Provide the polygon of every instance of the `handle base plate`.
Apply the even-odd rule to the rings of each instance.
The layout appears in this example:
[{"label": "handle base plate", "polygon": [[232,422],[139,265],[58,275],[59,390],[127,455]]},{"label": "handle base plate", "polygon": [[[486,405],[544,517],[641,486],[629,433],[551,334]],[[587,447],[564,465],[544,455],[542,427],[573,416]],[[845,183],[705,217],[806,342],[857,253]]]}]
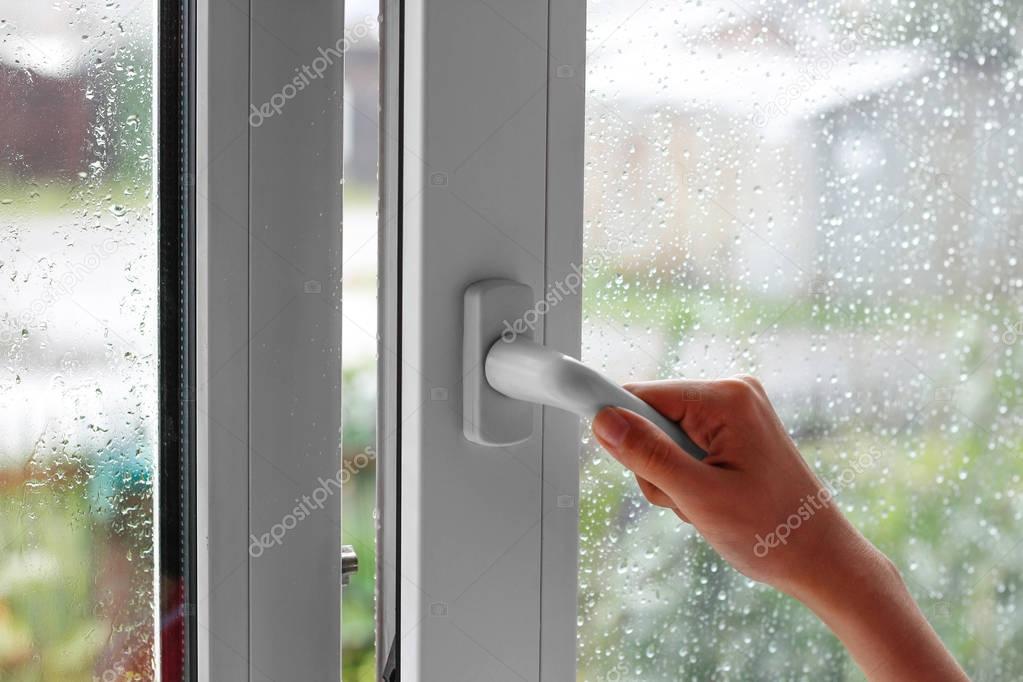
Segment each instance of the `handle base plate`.
[{"label": "handle base plate", "polygon": [[467,288],[464,295],[463,339],[463,433],[470,442],[492,447],[517,445],[533,436],[536,409],[534,405],[502,395],[491,387],[485,376],[485,362],[491,346],[505,334],[514,334],[533,339],[539,316],[534,308],[533,290],[527,285],[507,279],[489,279],[474,283]]}]

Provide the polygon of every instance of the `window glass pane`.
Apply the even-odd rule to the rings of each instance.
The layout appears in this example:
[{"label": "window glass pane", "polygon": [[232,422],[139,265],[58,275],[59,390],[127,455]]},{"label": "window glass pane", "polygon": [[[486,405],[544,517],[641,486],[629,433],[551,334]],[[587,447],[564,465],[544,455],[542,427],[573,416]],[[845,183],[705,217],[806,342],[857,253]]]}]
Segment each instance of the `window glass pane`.
[{"label": "window glass pane", "polygon": [[0,13],[0,361],[0,680],[145,680],[157,677],[158,592],[156,518],[158,411],[158,273],[154,189],[154,79],[155,2],[6,2]]},{"label": "window glass pane", "polygon": [[[1014,3],[692,2],[594,0],[589,3],[587,110],[584,360],[622,381],[676,376],[713,378],[748,372],[760,376],[808,462],[839,489],[838,501],[857,526],[899,565],[915,597],[959,660],[979,679],[1023,678],[1023,609],[1019,563],[1023,531],[1023,420],[1019,407],[1023,316],[1021,140],[1020,9]],[[737,574],[672,514],[650,507],[622,468],[589,442],[581,473],[580,680],[860,679],[852,662],[827,630],[802,606]]]},{"label": "window glass pane", "polygon": [[343,542],[353,545],[359,555],[359,570],[344,589],[342,610],[343,678],[355,682],[375,682],[375,627],[376,534],[375,519],[376,485],[376,432],[377,234],[377,192],[379,72],[379,3],[374,0],[347,0],[345,7],[345,39],[344,146],[343,312],[342,316],[343,422],[342,446],[343,460]]}]

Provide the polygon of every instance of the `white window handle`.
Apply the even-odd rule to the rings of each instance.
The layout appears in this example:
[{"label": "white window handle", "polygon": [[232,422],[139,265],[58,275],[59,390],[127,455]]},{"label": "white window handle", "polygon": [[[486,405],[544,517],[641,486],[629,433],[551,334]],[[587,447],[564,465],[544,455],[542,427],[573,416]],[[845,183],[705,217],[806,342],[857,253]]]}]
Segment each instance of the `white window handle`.
[{"label": "white window handle", "polygon": [[650,420],[686,452],[697,459],[705,459],[707,452],[694,443],[678,424],[660,414],[654,408],[603,375],[577,360],[536,342],[531,338],[536,331],[539,309],[531,289],[527,285],[508,279],[488,279],[471,284],[464,293],[463,344],[463,432],[468,440],[485,446],[509,446],[524,442],[533,435],[535,411],[528,403],[537,403],[565,410],[592,419],[604,406],[624,407]]},{"label": "white window handle", "polygon": [[643,416],[657,426],[687,453],[700,460],[707,456],[706,451],[694,443],[678,424],[662,415],[650,405],[600,373],[577,360],[525,337],[516,337],[510,340],[500,339],[492,345],[485,360],[485,375],[488,382],[495,390],[509,397],[559,408],[591,419],[604,407],[615,406],[624,408]]}]

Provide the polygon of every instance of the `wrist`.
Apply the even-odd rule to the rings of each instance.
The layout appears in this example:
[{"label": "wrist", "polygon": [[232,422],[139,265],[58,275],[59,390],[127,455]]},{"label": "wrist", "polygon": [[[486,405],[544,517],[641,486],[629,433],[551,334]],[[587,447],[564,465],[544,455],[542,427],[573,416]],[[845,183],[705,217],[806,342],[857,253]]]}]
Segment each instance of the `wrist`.
[{"label": "wrist", "polygon": [[889,559],[842,517],[806,563],[805,569],[792,574],[779,589],[798,600],[827,620],[832,613],[849,613],[892,591],[893,587],[903,586],[900,572]]},{"label": "wrist", "polygon": [[825,521],[816,536],[801,548],[799,562],[774,586],[811,607],[816,603],[825,604],[833,600],[836,596],[870,591],[879,581],[886,582],[893,573],[897,574],[892,563],[845,519],[837,509],[832,508],[827,516],[819,520]]},{"label": "wrist", "polygon": [[968,682],[968,678],[945,648],[914,601],[896,565],[847,523],[849,529],[838,529],[811,571],[805,571],[779,588],[811,609],[843,643],[868,679],[883,682],[919,679],[920,671],[927,670],[927,680]]}]

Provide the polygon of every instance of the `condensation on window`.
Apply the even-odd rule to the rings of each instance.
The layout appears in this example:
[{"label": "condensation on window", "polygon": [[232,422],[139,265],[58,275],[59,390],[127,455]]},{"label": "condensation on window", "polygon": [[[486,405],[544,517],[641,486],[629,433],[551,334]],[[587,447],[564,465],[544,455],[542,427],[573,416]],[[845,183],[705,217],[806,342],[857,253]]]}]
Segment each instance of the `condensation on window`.
[{"label": "condensation on window", "polygon": [[[1023,679],[1023,418],[1020,383],[1023,349],[1023,197],[1020,2],[780,2],[591,0],[588,21],[584,359],[621,381],[671,377],[716,378],[741,373],[759,375],[807,461],[838,490],[838,503],[860,529],[897,563],[928,618],[975,680]],[[673,514],[648,505],[627,473],[587,438],[582,466],[579,643],[580,680],[862,679],[836,639],[801,605],[737,574]]]},{"label": "condensation on window", "polygon": [[8,2],[0,6],[0,362],[0,680],[144,680],[156,678],[156,554],[154,510],[157,421],[157,235],[154,217],[153,56],[155,37],[154,1],[63,0],[55,2]]}]

